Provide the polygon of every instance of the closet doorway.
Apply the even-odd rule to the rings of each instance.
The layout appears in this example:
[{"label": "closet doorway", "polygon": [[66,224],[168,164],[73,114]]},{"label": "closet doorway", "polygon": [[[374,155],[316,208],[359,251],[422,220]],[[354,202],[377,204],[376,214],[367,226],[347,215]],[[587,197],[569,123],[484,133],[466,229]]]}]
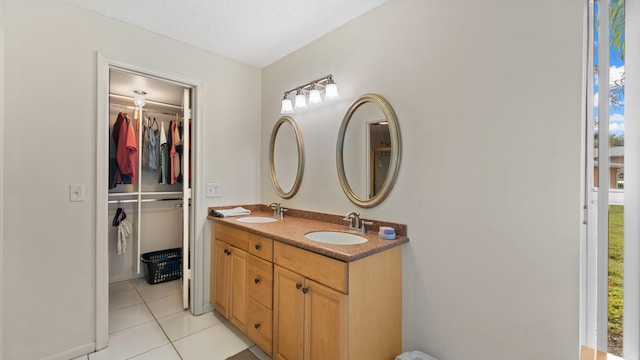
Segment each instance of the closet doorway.
[{"label": "closet doorway", "polygon": [[143,275],[149,285],[183,278],[183,307],[188,309],[189,269],[189,240],[191,212],[189,208],[191,183],[190,148],[191,111],[190,107],[192,90],[189,86],[117,68],[111,68],[109,74],[109,140],[110,144],[109,169],[109,216],[112,226],[108,234],[109,254],[109,284],[137,278]]},{"label": "closet doorway", "polygon": [[108,342],[109,307],[108,292],[109,284],[127,280],[145,281],[151,285],[167,281],[181,281],[182,307],[194,313],[200,312],[194,302],[196,294],[191,267],[197,267],[194,255],[194,219],[196,219],[194,159],[198,148],[195,133],[198,127],[196,117],[197,82],[154,73],[107,60],[98,56],[98,108],[96,204],[96,351],[106,347]]}]

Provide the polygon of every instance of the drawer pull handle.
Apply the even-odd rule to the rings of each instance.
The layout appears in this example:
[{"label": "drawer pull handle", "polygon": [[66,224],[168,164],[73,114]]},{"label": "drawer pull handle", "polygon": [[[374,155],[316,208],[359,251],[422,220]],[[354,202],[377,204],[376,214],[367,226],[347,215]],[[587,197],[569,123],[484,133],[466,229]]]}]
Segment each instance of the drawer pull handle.
[{"label": "drawer pull handle", "polygon": [[256,244],[255,247],[256,250],[260,250],[261,246],[260,244]]},{"label": "drawer pull handle", "polygon": [[297,283],[296,285],[296,289],[301,289],[302,285],[301,283]]},{"label": "drawer pull handle", "polygon": [[255,329],[259,329],[261,325],[260,323],[255,323],[254,325]]},{"label": "drawer pull handle", "polygon": [[302,288],[302,292],[305,294],[308,293],[309,289],[307,288]]},{"label": "drawer pull handle", "polygon": [[255,284],[259,284],[261,280],[260,279],[256,277],[254,280]]}]

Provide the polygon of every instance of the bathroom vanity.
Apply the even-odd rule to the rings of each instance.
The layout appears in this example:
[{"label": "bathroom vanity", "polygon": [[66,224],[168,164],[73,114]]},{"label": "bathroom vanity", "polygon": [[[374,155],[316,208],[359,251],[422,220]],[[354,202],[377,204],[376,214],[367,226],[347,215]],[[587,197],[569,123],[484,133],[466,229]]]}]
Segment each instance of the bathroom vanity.
[{"label": "bathroom vanity", "polygon": [[[368,359],[393,359],[402,352],[402,245],[409,240],[401,231],[395,241],[378,238],[376,226],[372,226],[369,234],[358,234],[366,239],[364,243],[352,245],[327,244],[305,238],[305,234],[316,231],[335,231],[349,233],[346,223],[318,221],[303,217],[288,216],[273,222],[248,223],[239,221],[237,217],[211,218],[211,302],[217,311],[244,333],[257,345],[274,359]],[[251,216],[268,218],[273,214],[254,212]]]}]

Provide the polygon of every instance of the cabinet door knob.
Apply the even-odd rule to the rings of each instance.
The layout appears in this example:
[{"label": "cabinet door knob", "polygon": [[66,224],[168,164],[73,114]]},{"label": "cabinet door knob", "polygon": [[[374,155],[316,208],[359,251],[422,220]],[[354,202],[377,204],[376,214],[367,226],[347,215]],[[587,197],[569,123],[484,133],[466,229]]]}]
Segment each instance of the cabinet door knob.
[{"label": "cabinet door knob", "polygon": [[224,249],[224,254],[227,255],[228,255],[228,250],[226,249]]},{"label": "cabinet door knob", "polygon": [[256,277],[254,280],[255,284],[259,284],[261,280],[260,279]]},{"label": "cabinet door knob", "polygon": [[296,285],[296,289],[301,289],[302,285],[301,283],[297,283]]},{"label": "cabinet door knob", "polygon": [[255,247],[256,250],[260,250],[261,246],[260,244],[256,244]]},{"label": "cabinet door knob", "polygon": [[307,288],[302,288],[302,292],[305,294],[308,293],[309,289]]},{"label": "cabinet door knob", "polygon": [[255,323],[254,326],[255,329],[259,329],[261,325],[260,323]]}]

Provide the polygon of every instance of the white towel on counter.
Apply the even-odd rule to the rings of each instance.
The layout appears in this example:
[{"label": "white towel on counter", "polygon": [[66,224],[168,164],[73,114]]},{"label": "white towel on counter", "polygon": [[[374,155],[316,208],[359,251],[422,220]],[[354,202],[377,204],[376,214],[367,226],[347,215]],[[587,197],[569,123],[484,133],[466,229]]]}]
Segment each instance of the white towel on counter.
[{"label": "white towel on counter", "polygon": [[252,214],[251,213],[251,211],[242,207],[235,207],[237,208],[221,210],[216,210],[220,213],[225,217],[248,215]]},{"label": "white towel on counter", "polygon": [[117,254],[120,255],[125,254],[128,242],[128,239],[132,232],[132,226],[128,219],[123,219],[118,226]]}]

